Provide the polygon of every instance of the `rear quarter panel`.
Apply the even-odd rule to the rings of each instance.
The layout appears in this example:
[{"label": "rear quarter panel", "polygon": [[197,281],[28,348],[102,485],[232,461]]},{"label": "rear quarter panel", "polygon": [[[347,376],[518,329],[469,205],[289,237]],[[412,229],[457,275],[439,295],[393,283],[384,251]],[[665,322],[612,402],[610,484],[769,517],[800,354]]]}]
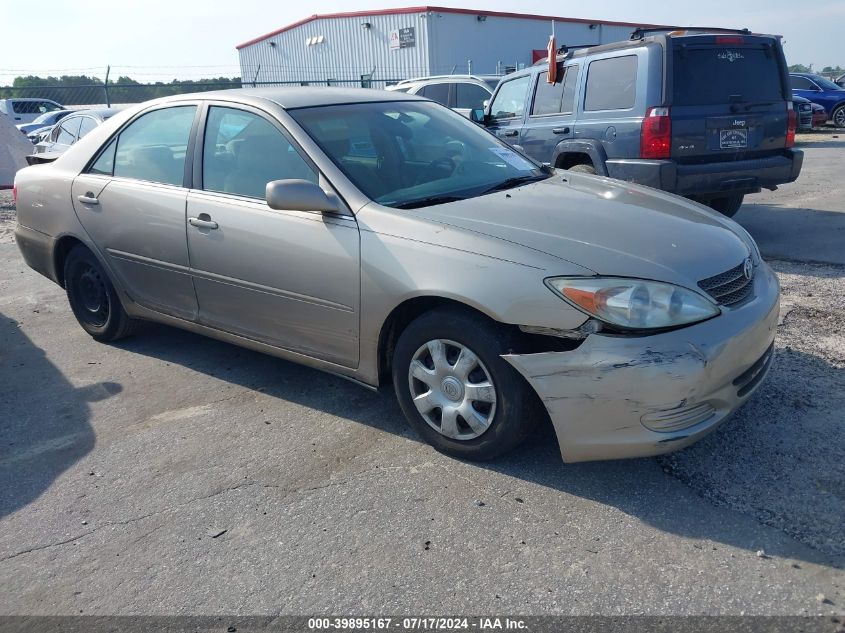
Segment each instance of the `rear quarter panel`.
[{"label": "rear quarter panel", "polygon": [[[601,143],[607,158],[638,158],[640,151],[640,136],[642,121],[647,107],[659,105],[663,102],[663,85],[664,81],[663,52],[662,46],[652,43],[641,47],[589,56],[583,59],[577,101],[577,121],[575,125],[575,139],[596,141]],[[636,95],[634,104],[630,109],[614,110],[589,111],[585,109],[586,90],[591,64],[596,61],[635,54],[637,61]]]}]

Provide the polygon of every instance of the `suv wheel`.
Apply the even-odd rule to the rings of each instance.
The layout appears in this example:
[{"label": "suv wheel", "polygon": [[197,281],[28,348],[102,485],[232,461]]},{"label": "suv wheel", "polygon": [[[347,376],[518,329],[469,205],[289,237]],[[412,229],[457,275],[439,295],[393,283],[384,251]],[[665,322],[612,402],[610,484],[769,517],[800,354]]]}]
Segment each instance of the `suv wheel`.
[{"label": "suv wheel", "polygon": [[455,457],[473,460],[489,460],[510,451],[522,442],[534,427],[539,416],[536,397],[522,377],[500,356],[512,349],[513,337],[507,331],[465,310],[448,308],[432,310],[418,317],[400,335],[394,353],[392,369],[394,387],[401,407],[410,425],[430,444],[439,451]]},{"label": "suv wheel", "polygon": [[722,197],[710,199],[707,203],[711,208],[728,217],[732,217],[739,211],[744,199],[743,193],[730,196]]},{"label": "suv wheel", "polygon": [[130,335],[138,322],[127,315],[109,278],[97,259],[89,249],[81,245],[76,245],[69,253],[65,261],[64,274],[66,292],[72,310],[81,327],[96,340],[102,342],[114,341]]},{"label": "suv wheel", "polygon": [[594,175],[598,174],[592,164],[577,164],[568,168],[568,171],[583,173]]},{"label": "suv wheel", "polygon": [[831,118],[833,122],[836,127],[845,127],[845,103],[836,108],[833,112]]}]

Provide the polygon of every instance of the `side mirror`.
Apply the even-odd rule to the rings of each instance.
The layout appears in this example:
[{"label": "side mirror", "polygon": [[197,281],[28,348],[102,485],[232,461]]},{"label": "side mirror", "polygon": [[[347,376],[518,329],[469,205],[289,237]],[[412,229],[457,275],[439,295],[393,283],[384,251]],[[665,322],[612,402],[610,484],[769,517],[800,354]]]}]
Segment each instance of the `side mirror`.
[{"label": "side mirror", "polygon": [[470,120],[475,123],[479,124],[484,125],[486,121],[486,118],[484,109],[474,109],[470,111]]},{"label": "side mirror", "polygon": [[322,188],[311,182],[299,179],[288,179],[269,182],[266,186],[265,196],[267,204],[271,209],[282,210],[328,212],[335,212],[340,211],[337,202],[328,196]]}]

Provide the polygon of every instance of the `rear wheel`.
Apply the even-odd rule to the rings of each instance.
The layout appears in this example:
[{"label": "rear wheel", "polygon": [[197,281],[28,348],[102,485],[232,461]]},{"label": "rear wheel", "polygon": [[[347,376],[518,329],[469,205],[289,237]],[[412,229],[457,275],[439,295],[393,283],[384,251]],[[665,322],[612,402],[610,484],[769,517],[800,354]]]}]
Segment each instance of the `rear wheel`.
[{"label": "rear wheel", "polygon": [[96,340],[103,342],[114,341],[131,334],[138,322],[129,317],[123,308],[116,291],[105,271],[91,251],[83,245],[77,245],[68,253],[64,267],[64,278],[66,291],[71,308],[80,325]]},{"label": "rear wheel", "polygon": [[522,442],[533,429],[540,415],[536,403],[536,397],[520,375],[500,355],[508,352],[513,345],[512,337],[507,331],[467,311],[449,308],[433,310],[418,317],[401,334],[395,348],[392,370],[394,387],[401,407],[410,425],[437,450],[452,456],[473,460],[491,459],[510,451]]},{"label": "rear wheel", "polygon": [[833,112],[831,118],[833,122],[836,127],[845,127],[845,103],[836,108]]},{"label": "rear wheel", "polygon": [[594,175],[596,175],[596,170],[593,165],[589,164],[582,164],[584,163],[574,165],[568,168],[568,171],[583,173]]},{"label": "rear wheel", "polygon": [[711,208],[728,217],[733,217],[739,210],[743,203],[744,197],[743,193],[729,196],[710,199],[707,203]]}]

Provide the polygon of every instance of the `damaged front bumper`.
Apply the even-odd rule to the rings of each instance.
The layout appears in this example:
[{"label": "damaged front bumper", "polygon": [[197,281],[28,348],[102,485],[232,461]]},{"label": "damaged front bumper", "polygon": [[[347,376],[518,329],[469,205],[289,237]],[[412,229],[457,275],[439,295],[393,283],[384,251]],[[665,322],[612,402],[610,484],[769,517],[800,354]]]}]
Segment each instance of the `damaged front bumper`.
[{"label": "damaged front bumper", "polygon": [[768,372],[774,355],[773,344],[779,313],[779,284],[771,268],[762,262],[755,271],[753,298],[737,308],[724,308],[721,316],[685,328],[647,336],[615,336],[592,333],[573,351],[503,355],[504,359],[518,370],[539,395],[553,421],[564,462],[653,456],[686,447],[712,431],[750,397]]}]

